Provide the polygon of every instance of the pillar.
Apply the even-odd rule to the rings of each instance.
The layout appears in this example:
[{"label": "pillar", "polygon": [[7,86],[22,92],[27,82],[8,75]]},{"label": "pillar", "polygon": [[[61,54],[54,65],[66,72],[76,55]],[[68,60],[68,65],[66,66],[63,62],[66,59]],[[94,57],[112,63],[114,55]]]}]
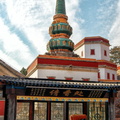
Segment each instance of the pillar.
[{"label": "pillar", "polygon": [[16,120],[16,108],[17,100],[16,99],[15,88],[11,87],[12,88],[9,87],[8,89],[6,86],[6,90],[5,101],[5,116],[4,120]]},{"label": "pillar", "polygon": [[116,90],[110,90],[109,93],[108,107],[108,120],[115,120],[115,100],[116,94]]},{"label": "pillar", "polygon": [[4,102],[6,102],[5,107],[6,111],[5,109],[5,116],[6,116],[4,120],[16,120],[16,95],[8,95],[7,98],[8,99]]}]

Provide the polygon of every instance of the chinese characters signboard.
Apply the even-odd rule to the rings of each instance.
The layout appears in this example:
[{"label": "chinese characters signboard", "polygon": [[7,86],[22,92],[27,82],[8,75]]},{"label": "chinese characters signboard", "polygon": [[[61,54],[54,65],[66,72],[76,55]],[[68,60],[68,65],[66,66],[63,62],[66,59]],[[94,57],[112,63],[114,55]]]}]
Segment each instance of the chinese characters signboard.
[{"label": "chinese characters signboard", "polygon": [[26,95],[35,96],[45,96],[60,97],[80,97],[84,98],[82,97],[86,98],[84,97],[95,98],[103,98],[105,96],[106,92],[107,91],[93,90],[89,91],[91,90],[77,90],[71,89],[73,90],[69,89],[58,89],[44,88],[26,88]]}]

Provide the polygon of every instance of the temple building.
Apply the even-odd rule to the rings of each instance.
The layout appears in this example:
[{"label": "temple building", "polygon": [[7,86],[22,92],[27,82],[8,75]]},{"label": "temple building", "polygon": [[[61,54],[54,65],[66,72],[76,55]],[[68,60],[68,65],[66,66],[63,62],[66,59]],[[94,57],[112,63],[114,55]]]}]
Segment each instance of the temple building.
[{"label": "temple building", "polygon": [[17,71],[5,62],[4,61],[0,59],[0,76],[5,76],[18,77],[26,77],[24,75]]},{"label": "temple building", "polygon": [[44,55],[38,55],[37,57],[33,62],[28,68],[28,72],[27,77],[36,78],[42,78],[70,80],[77,80],[90,81],[111,80],[117,80],[117,72],[116,74],[117,67],[114,63],[110,62],[109,52],[109,48],[110,44],[109,45],[109,40],[106,39],[98,36],[90,37],[86,37],[79,42],[75,45],[74,46],[74,42],[70,39],[70,37],[72,33],[72,28],[69,24],[67,14],[66,16],[65,1],[63,0],[57,0],[55,14],[53,17],[53,21],[49,29],[49,33],[51,37],[47,45],[47,48],[48,52]]},{"label": "temple building", "polygon": [[[65,0],[56,0],[56,5],[55,14],[53,17],[53,21],[49,29],[50,39],[47,45],[47,52],[43,55],[38,55],[32,63],[28,66],[27,71],[27,78],[23,77],[19,78],[4,76],[0,76],[0,84],[3,91],[3,95],[5,99],[5,116],[4,120],[79,120],[111,120],[115,120],[115,117],[119,118],[120,117],[118,112],[115,113],[115,100],[117,96],[117,92],[120,88],[120,84],[117,78],[117,67],[114,63],[110,62],[109,51],[109,47],[110,45],[109,40],[99,36],[89,37],[84,38],[79,42],[75,45],[73,41],[69,38],[72,34],[72,28],[68,22],[68,17],[66,14]],[[119,108],[119,105],[116,107]]]}]

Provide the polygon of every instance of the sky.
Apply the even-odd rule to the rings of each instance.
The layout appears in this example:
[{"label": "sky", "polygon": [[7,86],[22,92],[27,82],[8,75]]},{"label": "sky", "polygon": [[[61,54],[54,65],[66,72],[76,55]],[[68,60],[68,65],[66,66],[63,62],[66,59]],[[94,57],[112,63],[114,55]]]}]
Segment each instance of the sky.
[{"label": "sky", "polygon": [[[18,71],[20,71],[24,66],[26,69],[39,54],[44,54],[47,52],[46,47],[46,45],[50,39],[50,37],[48,33],[49,26],[51,25],[53,18],[54,13],[55,15],[55,8],[56,0],[0,0],[0,59],[1,59],[12,67]],[[120,0],[69,0],[65,0],[66,4],[66,12],[69,19],[68,20],[69,24],[71,25],[73,29],[73,33],[70,39],[72,39],[75,44],[85,37],[92,36],[100,36],[110,40],[111,47],[113,47],[120,44]]]}]

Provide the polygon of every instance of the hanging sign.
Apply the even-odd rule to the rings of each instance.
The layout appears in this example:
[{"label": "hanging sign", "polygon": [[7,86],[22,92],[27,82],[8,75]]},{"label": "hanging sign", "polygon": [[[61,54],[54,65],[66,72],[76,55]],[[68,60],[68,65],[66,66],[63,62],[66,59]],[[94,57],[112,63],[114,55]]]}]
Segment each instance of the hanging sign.
[{"label": "hanging sign", "polygon": [[60,97],[76,97],[87,98],[85,97],[94,98],[103,98],[107,92],[106,91],[96,90],[84,90],[80,89],[82,90],[68,89],[61,89],[47,88],[26,88],[26,94],[24,95],[37,96],[45,96]]}]

